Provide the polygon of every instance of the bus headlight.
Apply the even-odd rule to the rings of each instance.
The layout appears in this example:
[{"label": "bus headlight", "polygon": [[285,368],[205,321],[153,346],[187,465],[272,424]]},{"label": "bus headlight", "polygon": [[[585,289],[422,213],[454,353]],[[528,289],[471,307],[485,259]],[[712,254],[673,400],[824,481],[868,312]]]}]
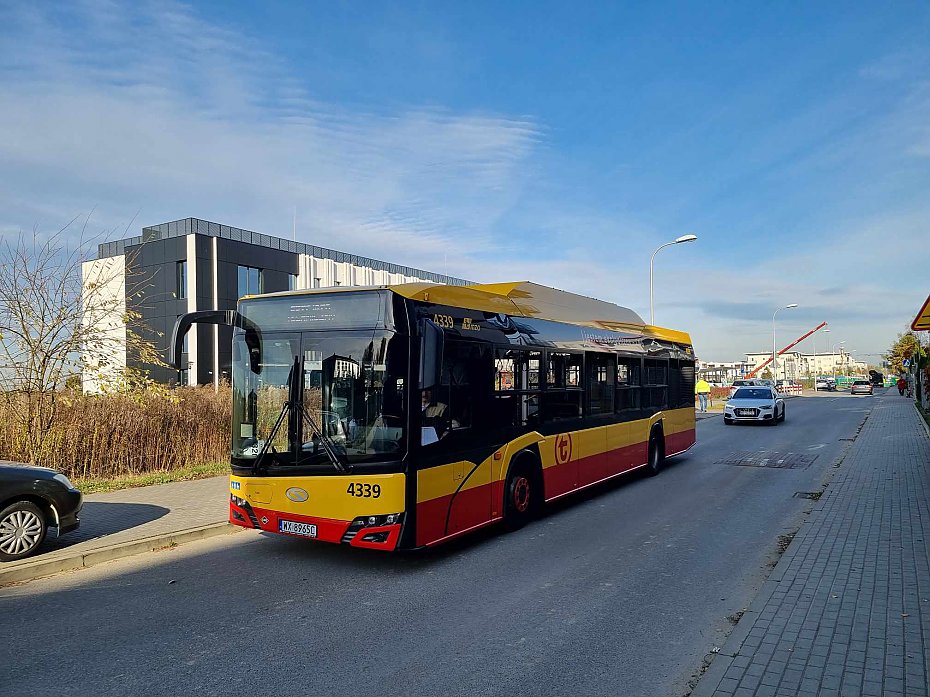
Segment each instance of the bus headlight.
[{"label": "bus headlight", "polygon": [[393,513],[391,514],[383,515],[363,516],[355,518],[350,525],[349,530],[370,527],[376,527],[401,523],[403,517],[403,513]]}]

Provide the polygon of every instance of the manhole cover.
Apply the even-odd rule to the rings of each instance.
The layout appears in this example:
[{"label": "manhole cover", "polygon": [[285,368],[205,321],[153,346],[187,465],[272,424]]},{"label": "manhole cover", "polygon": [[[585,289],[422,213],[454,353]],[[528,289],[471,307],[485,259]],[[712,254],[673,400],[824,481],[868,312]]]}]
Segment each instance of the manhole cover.
[{"label": "manhole cover", "polygon": [[819,456],[815,455],[806,455],[798,453],[756,452],[736,452],[729,455],[725,458],[717,461],[718,464],[723,464],[739,466],[785,469],[806,469]]}]

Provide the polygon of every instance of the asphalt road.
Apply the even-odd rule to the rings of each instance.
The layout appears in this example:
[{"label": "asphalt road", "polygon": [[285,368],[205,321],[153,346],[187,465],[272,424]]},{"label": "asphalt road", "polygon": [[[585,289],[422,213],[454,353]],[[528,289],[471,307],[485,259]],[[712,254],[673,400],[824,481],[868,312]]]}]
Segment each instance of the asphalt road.
[{"label": "asphalt road", "polygon": [[[728,618],[746,607],[777,558],[779,536],[795,531],[811,502],[793,494],[818,490],[871,408],[871,397],[837,396],[789,400],[786,423],[776,427],[724,426],[719,416],[698,422],[698,445],[653,479],[632,477],[551,508],[544,518],[513,534],[494,530],[428,553],[393,555],[244,532],[0,590],[0,695],[320,694],[325,695],[683,695],[705,659],[733,627]],[[807,467],[785,468],[725,464],[764,452],[772,465],[814,458]]]}]

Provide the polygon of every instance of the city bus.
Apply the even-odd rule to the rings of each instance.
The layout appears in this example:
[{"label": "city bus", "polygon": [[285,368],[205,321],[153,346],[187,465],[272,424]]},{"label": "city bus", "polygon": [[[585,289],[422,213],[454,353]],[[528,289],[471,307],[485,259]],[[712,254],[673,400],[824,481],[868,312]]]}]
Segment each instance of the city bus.
[{"label": "city bus", "polygon": [[177,319],[171,342],[171,361],[178,370],[184,335],[195,322],[232,325],[232,432],[229,519],[233,524],[264,531],[382,550],[425,548],[497,522],[515,530],[534,517],[546,503],[636,469],[656,475],[666,459],[685,452],[695,443],[694,354],[688,333],[648,325],[631,309],[527,282],[462,286],[425,283],[289,291],[242,298],[237,310],[192,312]]}]

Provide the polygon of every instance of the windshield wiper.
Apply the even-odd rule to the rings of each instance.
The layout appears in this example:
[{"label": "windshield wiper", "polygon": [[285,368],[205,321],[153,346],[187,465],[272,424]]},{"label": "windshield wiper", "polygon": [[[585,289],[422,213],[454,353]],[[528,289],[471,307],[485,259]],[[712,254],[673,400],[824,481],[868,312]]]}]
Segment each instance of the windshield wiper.
[{"label": "windshield wiper", "polygon": [[319,438],[322,448],[329,458],[336,470],[342,473],[347,473],[352,469],[348,462],[343,463],[339,455],[338,447],[332,439],[327,435],[323,431],[317,424],[304,404],[301,411],[304,419],[309,425],[311,429],[311,436],[315,436]]},{"label": "windshield wiper", "polygon": [[272,444],[289,410],[290,405],[293,399],[294,386],[293,383],[295,374],[296,360],[295,358],[295,364],[290,367],[286,383],[288,390],[288,400],[283,403],[281,410],[271,431],[252,466],[253,474],[259,475],[267,472],[267,467],[263,466],[264,458],[270,449],[276,455]]},{"label": "windshield wiper", "polygon": [[262,447],[252,466],[252,472],[256,475],[262,474],[268,469],[262,465],[264,457],[268,452],[270,448],[273,448],[272,444],[277,433],[280,428],[289,409],[289,403],[285,402],[269,435]]}]

